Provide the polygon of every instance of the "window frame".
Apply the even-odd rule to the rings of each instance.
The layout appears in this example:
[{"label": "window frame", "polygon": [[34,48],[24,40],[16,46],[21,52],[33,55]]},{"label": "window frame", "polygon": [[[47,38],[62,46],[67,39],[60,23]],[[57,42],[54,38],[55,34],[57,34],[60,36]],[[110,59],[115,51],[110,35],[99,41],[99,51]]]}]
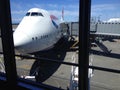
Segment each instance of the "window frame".
[{"label": "window frame", "polygon": [[[16,69],[15,56],[19,56],[20,55],[15,55],[14,49],[13,38],[12,34],[13,34],[12,28],[10,8],[10,0],[1,0],[0,7],[0,19],[1,35],[3,47],[3,52],[0,52],[0,54],[3,54],[4,56],[6,74],[1,74],[0,72],[0,82],[4,87],[9,86],[6,88],[11,88],[19,87],[30,88],[31,85],[34,88],[45,89],[49,89],[60,90],[62,89],[50,86],[43,84],[37,83],[29,80],[18,78],[17,75]],[[79,49],[79,63],[77,64],[65,62],[56,61],[54,60],[49,60],[55,63],[59,63],[63,64],[70,65],[78,66],[79,70],[79,89],[82,90],[87,90],[89,89],[88,82],[88,68],[96,69],[99,70],[112,72],[116,73],[120,73],[120,70],[117,70],[105,68],[93,66],[89,66],[88,62],[89,50],[89,31],[89,27],[90,21],[89,23],[90,17],[90,12],[91,0],[80,0],[79,11],[79,35],[80,41],[83,43],[79,43],[80,48]],[[34,57],[23,56],[22,57],[28,58],[32,58]],[[41,58],[36,58],[39,59]]]}]

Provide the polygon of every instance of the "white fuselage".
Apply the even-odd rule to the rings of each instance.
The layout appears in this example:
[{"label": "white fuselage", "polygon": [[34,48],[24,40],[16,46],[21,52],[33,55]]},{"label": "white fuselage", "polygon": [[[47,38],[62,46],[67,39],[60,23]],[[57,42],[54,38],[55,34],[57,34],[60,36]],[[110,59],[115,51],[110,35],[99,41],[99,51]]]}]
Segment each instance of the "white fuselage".
[{"label": "white fuselage", "polygon": [[17,51],[21,53],[31,53],[47,49],[53,46],[54,46],[54,45],[61,37],[61,32],[58,19],[55,16],[51,15],[45,10],[39,9],[37,8],[33,8],[29,10],[26,15],[21,22],[15,31],[13,35],[14,39],[14,44]]}]

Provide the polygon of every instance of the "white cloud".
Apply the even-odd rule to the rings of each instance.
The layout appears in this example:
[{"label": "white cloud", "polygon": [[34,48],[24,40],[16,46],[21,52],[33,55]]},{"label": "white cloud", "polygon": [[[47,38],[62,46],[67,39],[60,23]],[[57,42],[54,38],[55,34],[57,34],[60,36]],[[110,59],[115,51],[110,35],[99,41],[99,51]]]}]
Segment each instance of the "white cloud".
[{"label": "white cloud", "polygon": [[18,11],[13,11],[10,13],[15,14],[24,14],[28,11],[24,10],[20,10]]},{"label": "white cloud", "polygon": [[33,7],[42,8],[42,10],[45,6],[45,4],[39,4],[35,3],[34,2]]},{"label": "white cloud", "polygon": [[58,8],[58,5],[56,4],[49,4],[46,6],[53,8]]},{"label": "white cloud", "polygon": [[21,18],[12,18],[12,22],[15,23],[17,23],[21,21],[23,19]]},{"label": "white cloud", "polygon": [[[11,7],[12,11],[11,14],[12,12],[13,21],[20,21],[23,17],[27,11],[28,10],[31,8],[35,7],[48,10],[48,12],[49,12],[54,15],[58,17],[59,18],[61,18],[62,12],[62,8],[64,8],[64,16],[68,18],[69,16],[69,18],[74,17],[78,17],[79,6],[78,5],[80,4],[67,4],[69,5],[63,4],[61,5],[49,3],[50,4],[46,4],[40,3],[41,4],[37,3],[33,3],[33,4],[28,3],[24,4],[20,3],[12,2],[12,9]],[[25,8],[24,6],[25,4]]]},{"label": "white cloud", "polygon": [[22,7],[21,3],[11,2],[11,8],[14,9],[22,9]]},{"label": "white cloud", "polygon": [[[72,16],[78,16],[79,12],[74,10],[64,10],[64,15],[69,17]],[[52,14],[53,14],[57,16],[61,16],[62,14],[62,9],[61,11],[55,10],[51,10],[47,11],[51,13]]]},{"label": "white cloud", "polygon": [[97,11],[110,10],[114,10],[116,7],[112,4],[100,4],[98,5],[93,5],[91,9],[93,11]]},{"label": "white cloud", "polygon": [[61,11],[55,10],[49,10],[47,11],[51,13],[49,14],[52,14],[56,16],[60,16],[61,15]]},{"label": "white cloud", "polygon": [[66,10],[65,13],[65,15],[70,16],[78,16],[79,15],[79,11],[71,10]]},{"label": "white cloud", "polygon": [[53,8],[54,9],[59,7],[59,5],[55,4],[41,4],[35,3],[31,6],[39,8],[44,9],[48,8],[49,9]]},{"label": "white cloud", "polygon": [[46,9],[62,9],[63,8],[69,10],[67,9],[72,10],[78,10],[79,8],[79,6],[75,4],[70,4],[68,5],[64,4],[66,5],[62,4],[63,5],[55,4],[40,4],[34,3],[33,6],[36,7],[44,9],[48,8]]},{"label": "white cloud", "polygon": [[62,7],[64,7],[66,9],[78,10],[79,8],[79,3],[78,5],[76,4],[73,5],[71,4],[67,5],[62,5]]},{"label": "white cloud", "polygon": [[93,5],[91,8],[91,15],[94,17],[99,17],[100,15],[101,20],[108,20],[109,18],[116,17],[120,17],[120,13],[119,8],[120,4],[99,4],[97,5]]}]

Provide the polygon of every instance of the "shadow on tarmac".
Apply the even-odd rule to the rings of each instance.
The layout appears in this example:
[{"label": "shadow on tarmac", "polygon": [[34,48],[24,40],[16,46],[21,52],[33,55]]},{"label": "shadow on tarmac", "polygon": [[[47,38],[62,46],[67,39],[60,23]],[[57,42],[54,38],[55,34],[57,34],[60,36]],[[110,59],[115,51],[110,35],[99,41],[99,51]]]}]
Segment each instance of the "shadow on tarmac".
[{"label": "shadow on tarmac", "polygon": [[113,52],[107,53],[101,51],[95,50],[91,50],[90,52],[96,55],[104,56],[113,58],[120,59],[120,54],[116,53],[111,53]]},{"label": "shadow on tarmac", "polygon": [[[35,75],[37,83],[38,82],[40,82],[40,83],[45,81],[46,80],[55,73],[60,66],[61,64],[59,63],[49,62],[45,60],[35,60],[34,64],[33,64],[31,69],[30,71],[30,75]],[[67,41],[69,40],[64,39],[63,41],[63,39],[59,41],[55,46],[55,47],[50,50],[45,51],[41,51],[34,54],[36,57],[45,58],[56,60],[61,61],[63,62],[66,55],[66,53],[69,49],[70,48],[70,44],[68,43],[71,43]]]}]

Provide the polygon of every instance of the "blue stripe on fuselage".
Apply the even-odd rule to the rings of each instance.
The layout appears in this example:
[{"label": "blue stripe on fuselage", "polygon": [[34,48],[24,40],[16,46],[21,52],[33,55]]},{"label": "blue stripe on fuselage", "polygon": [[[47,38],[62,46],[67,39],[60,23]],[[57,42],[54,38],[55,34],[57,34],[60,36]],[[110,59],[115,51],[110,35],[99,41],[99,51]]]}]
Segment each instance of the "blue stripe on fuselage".
[{"label": "blue stripe on fuselage", "polygon": [[52,20],[53,25],[58,29],[58,25]]}]

